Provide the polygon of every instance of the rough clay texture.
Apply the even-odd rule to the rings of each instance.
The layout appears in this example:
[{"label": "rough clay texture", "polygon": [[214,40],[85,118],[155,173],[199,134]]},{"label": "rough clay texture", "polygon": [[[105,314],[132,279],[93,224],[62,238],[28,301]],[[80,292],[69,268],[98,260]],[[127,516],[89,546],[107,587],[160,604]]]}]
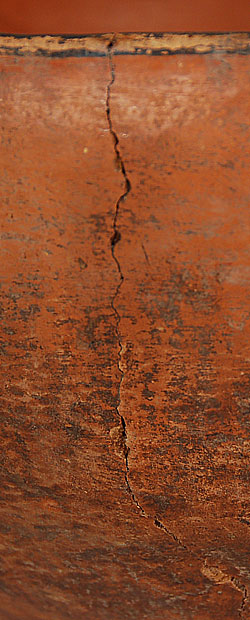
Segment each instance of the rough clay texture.
[{"label": "rough clay texture", "polygon": [[111,44],[104,58],[1,57],[1,257],[0,266],[1,288],[1,569],[0,592],[1,620],[114,620],[123,619],[246,620],[250,617],[249,419],[250,264],[249,259],[249,58],[243,55],[113,57]]}]

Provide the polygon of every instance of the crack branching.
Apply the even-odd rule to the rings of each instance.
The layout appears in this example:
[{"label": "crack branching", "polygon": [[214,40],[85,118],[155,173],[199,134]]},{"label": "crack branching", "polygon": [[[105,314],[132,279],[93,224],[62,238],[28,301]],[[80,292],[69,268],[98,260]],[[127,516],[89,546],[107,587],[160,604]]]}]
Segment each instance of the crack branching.
[{"label": "crack branching", "polygon": [[[121,389],[124,376],[124,372],[121,365],[122,345],[120,334],[119,326],[121,318],[116,305],[116,300],[124,281],[124,277],[120,263],[116,255],[115,250],[116,245],[121,239],[121,234],[118,225],[118,220],[121,203],[122,204],[131,190],[131,185],[119,147],[119,139],[117,134],[114,129],[111,114],[111,93],[112,87],[115,81],[115,69],[112,57],[112,49],[115,44],[116,39],[115,34],[108,46],[107,51],[111,78],[107,87],[106,108],[106,112],[109,130],[113,140],[116,164],[117,169],[121,171],[124,179],[124,190],[116,202],[115,211],[113,222],[113,232],[110,240],[112,257],[116,264],[119,276],[119,281],[111,302],[112,309],[116,318],[116,333],[119,346],[118,367],[120,375],[120,380],[118,390],[118,402],[116,407],[120,422],[119,426],[112,429],[110,433],[119,454],[125,458],[125,477],[126,487],[133,502],[143,516],[153,521],[153,525],[163,531],[185,550],[186,546],[170,531],[169,531],[157,517],[153,518],[151,515],[147,514],[137,499],[132,489],[129,478],[129,448],[127,445],[127,438],[126,423],[124,417],[120,414],[121,394]],[[143,248],[148,263],[149,261],[145,249]]]}]

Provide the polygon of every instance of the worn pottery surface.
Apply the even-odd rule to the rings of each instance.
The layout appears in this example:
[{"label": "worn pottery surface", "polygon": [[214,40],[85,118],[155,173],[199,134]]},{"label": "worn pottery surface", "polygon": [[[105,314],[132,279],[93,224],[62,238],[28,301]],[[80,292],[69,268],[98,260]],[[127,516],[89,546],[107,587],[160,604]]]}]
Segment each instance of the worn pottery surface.
[{"label": "worn pottery surface", "polygon": [[147,48],[144,39],[107,37],[63,43],[52,41],[29,40],[20,50],[16,40],[1,39],[1,213],[0,279],[1,283],[1,495],[0,520],[1,540],[0,617],[4,620],[114,620],[123,619],[246,620],[250,617],[249,398],[250,325],[249,126],[249,60],[247,35],[215,40],[165,40],[162,46],[153,38]]}]

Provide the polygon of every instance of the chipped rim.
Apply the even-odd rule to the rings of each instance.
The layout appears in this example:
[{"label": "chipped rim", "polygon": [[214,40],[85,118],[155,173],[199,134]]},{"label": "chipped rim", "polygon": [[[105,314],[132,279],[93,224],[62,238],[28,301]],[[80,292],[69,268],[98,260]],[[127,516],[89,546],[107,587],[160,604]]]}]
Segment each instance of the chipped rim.
[{"label": "chipped rim", "polygon": [[112,33],[81,36],[67,35],[10,35],[6,34],[0,36],[0,55],[31,56],[29,55],[56,57],[75,57],[106,56],[108,52],[117,55],[149,55],[194,54],[207,54],[215,52],[246,54],[250,53],[250,32],[240,32],[238,33],[185,33],[181,34],[173,33]]}]

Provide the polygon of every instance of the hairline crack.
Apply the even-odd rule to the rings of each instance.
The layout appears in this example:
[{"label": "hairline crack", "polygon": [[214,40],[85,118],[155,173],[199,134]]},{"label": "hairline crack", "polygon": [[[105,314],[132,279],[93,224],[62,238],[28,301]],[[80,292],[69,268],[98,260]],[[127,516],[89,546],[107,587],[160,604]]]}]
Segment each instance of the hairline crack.
[{"label": "hairline crack", "polygon": [[[116,334],[119,347],[118,362],[118,368],[120,375],[120,380],[118,388],[118,400],[116,408],[120,423],[120,431],[122,438],[122,452],[125,459],[125,474],[124,474],[127,490],[134,504],[140,512],[141,516],[145,517],[151,521],[155,527],[161,530],[174,541],[183,549],[195,557],[199,557],[198,554],[191,550],[171,531],[161,522],[157,515],[153,516],[146,513],[136,497],[131,486],[129,478],[129,448],[127,445],[127,440],[126,421],[120,412],[121,396],[121,389],[124,376],[124,372],[121,365],[122,350],[123,350],[119,328],[121,317],[116,305],[116,300],[124,281],[124,277],[121,265],[115,253],[115,246],[121,239],[121,234],[118,225],[118,217],[121,204],[127,197],[131,190],[131,185],[119,147],[119,138],[113,127],[110,104],[112,87],[115,81],[115,69],[112,57],[112,49],[117,41],[115,33],[108,45],[107,50],[111,78],[107,86],[106,107],[106,112],[109,130],[113,140],[115,155],[117,164],[124,178],[124,191],[119,197],[116,203],[113,221],[113,233],[110,240],[112,257],[115,262],[119,276],[119,281],[111,301],[111,306],[116,319]],[[239,610],[239,618],[243,618],[246,602],[248,599],[248,588],[235,577],[231,577],[231,585],[242,593],[242,600]],[[143,244],[141,245],[148,263],[149,259]]]},{"label": "hairline crack", "polygon": [[142,516],[152,520],[154,526],[163,531],[185,550],[186,546],[170,531],[164,525],[157,516],[153,517],[147,514],[137,499],[132,489],[129,479],[129,449],[127,445],[127,438],[126,423],[124,417],[120,414],[121,394],[121,388],[124,377],[124,372],[121,366],[122,343],[119,328],[121,318],[116,305],[116,300],[124,281],[124,277],[121,265],[115,253],[115,246],[121,239],[121,234],[118,225],[118,219],[121,204],[127,197],[131,190],[131,183],[126,170],[125,164],[120,151],[119,144],[119,138],[114,129],[111,116],[111,90],[115,80],[115,69],[112,56],[112,50],[116,41],[116,35],[114,35],[108,45],[107,52],[111,78],[107,86],[106,103],[106,114],[110,133],[113,140],[116,162],[124,178],[124,190],[117,200],[115,208],[115,212],[113,220],[113,232],[110,240],[112,257],[115,262],[119,276],[119,281],[111,301],[111,306],[116,318],[116,333],[119,347],[118,362],[118,367],[120,375],[120,380],[118,390],[118,400],[116,408],[120,423],[120,427],[123,443],[123,453],[125,460],[125,477],[126,487],[133,502],[139,510]]},{"label": "hairline crack", "polygon": [[[119,328],[121,317],[116,305],[116,300],[124,281],[124,277],[121,265],[115,253],[115,246],[121,239],[121,234],[118,227],[118,218],[121,203],[126,199],[131,190],[131,183],[127,174],[126,167],[119,148],[119,138],[113,127],[110,104],[111,98],[111,90],[115,80],[115,69],[112,57],[112,49],[115,45],[116,41],[115,33],[108,45],[107,50],[111,78],[107,86],[106,103],[106,115],[110,133],[113,139],[114,149],[117,164],[124,178],[124,191],[119,197],[116,203],[113,221],[113,233],[110,240],[112,257],[115,262],[119,276],[119,281],[111,301],[111,306],[116,319],[116,332],[119,349],[118,360],[117,364],[120,375],[120,380],[118,388],[117,413],[120,423],[120,429],[122,438],[123,448],[122,452],[125,459],[125,476],[126,487],[134,505],[136,506],[142,516],[150,520],[155,527],[161,530],[175,542],[175,543],[194,557],[199,557],[197,553],[188,548],[175,534],[164,525],[157,515],[153,516],[148,514],[143,508],[136,497],[131,486],[129,478],[129,448],[127,445],[127,440],[126,421],[120,412],[121,396],[121,389],[124,376],[124,372],[121,365],[122,350],[123,350]],[[237,578],[231,577],[232,586],[242,592],[242,599],[239,611],[239,618],[243,618],[246,603],[248,599],[248,591],[245,584],[241,584]],[[141,245],[148,263],[149,261],[147,254],[143,245]]]},{"label": "hairline crack", "polygon": [[121,361],[122,345],[119,329],[119,325],[121,318],[115,302],[124,281],[124,277],[120,263],[115,253],[115,246],[121,239],[121,235],[118,226],[118,216],[121,203],[125,200],[131,190],[131,184],[127,174],[125,166],[119,147],[119,138],[113,127],[110,104],[111,96],[111,90],[115,80],[115,69],[112,57],[112,49],[116,40],[116,36],[114,35],[108,45],[107,50],[111,79],[107,86],[106,108],[106,112],[109,130],[113,140],[115,155],[117,166],[120,170],[124,178],[124,190],[117,200],[115,208],[115,212],[113,220],[113,232],[110,240],[112,257],[115,262],[119,276],[119,281],[111,301],[111,305],[116,319],[116,333],[119,347],[118,364],[118,368],[120,375],[120,380],[118,390],[118,400],[116,409],[119,417],[121,433],[123,441],[123,452],[125,460],[125,479],[127,489],[133,501],[143,514],[145,515],[144,511],[137,501],[131,488],[128,476],[129,472],[128,456],[129,450],[126,442],[127,438],[126,423],[124,418],[119,411],[121,400],[120,392],[124,375],[120,362]]}]

